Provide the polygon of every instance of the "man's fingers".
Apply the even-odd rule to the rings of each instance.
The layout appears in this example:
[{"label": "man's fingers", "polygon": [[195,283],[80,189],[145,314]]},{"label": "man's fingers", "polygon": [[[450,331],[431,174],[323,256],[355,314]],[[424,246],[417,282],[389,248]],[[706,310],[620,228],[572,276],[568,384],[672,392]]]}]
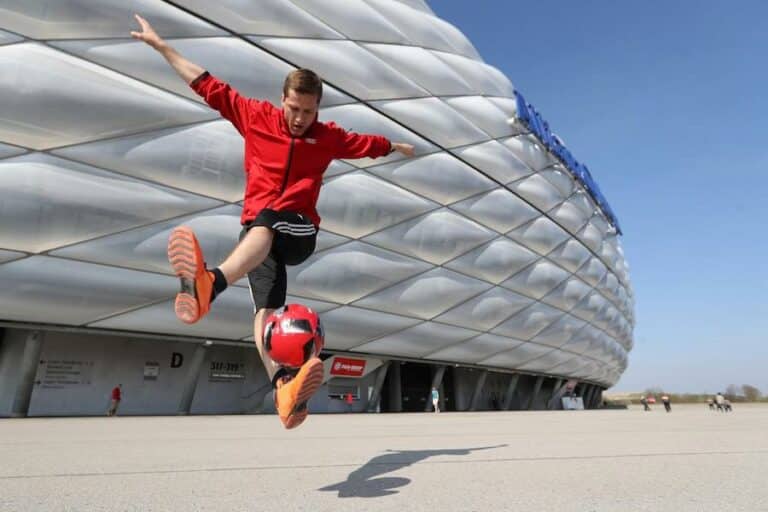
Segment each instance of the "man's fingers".
[{"label": "man's fingers", "polygon": [[137,14],[135,14],[135,17],[137,21],[141,27],[142,31],[147,31],[150,27],[148,22],[143,18]]}]

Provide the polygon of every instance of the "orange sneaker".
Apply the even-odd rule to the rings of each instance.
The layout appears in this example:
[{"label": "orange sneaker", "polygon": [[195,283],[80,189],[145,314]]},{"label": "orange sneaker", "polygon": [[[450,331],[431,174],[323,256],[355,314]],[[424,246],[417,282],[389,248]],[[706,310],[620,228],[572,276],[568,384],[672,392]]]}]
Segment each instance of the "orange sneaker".
[{"label": "orange sneaker", "polygon": [[180,320],[189,324],[197,322],[209,311],[214,278],[212,273],[206,270],[201,249],[192,229],[186,226],[180,226],[173,229],[169,238],[168,249],[168,258],[175,273],[181,280],[181,289],[175,299],[175,313]]},{"label": "orange sneaker", "polygon": [[308,414],[307,402],[322,384],[324,373],[323,363],[319,358],[313,357],[304,364],[293,378],[287,377],[278,381],[275,393],[275,403],[278,414],[285,428],[290,429],[297,427],[305,420]]}]

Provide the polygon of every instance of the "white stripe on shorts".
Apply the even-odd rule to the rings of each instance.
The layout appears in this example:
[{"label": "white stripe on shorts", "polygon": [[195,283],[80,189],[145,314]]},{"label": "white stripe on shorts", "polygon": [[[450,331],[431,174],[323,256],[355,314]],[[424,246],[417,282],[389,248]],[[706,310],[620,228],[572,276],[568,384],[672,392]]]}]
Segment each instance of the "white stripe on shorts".
[{"label": "white stripe on shorts", "polygon": [[296,236],[311,236],[317,233],[314,225],[310,224],[294,224],[283,221],[280,221],[273,224],[272,228],[282,233],[290,234]]}]

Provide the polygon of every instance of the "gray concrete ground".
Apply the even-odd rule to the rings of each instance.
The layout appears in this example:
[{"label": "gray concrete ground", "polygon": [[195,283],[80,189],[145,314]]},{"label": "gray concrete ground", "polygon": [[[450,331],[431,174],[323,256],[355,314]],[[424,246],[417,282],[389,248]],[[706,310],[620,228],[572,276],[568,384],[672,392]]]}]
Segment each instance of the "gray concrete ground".
[{"label": "gray concrete ground", "polygon": [[489,510],[546,511],[768,511],[768,406],[737,405],[732,414],[709,412],[705,406],[674,406],[671,415],[658,406],[648,414],[639,409],[592,411],[352,415],[311,415],[306,424],[294,431],[283,431],[276,416],[137,417],[0,420],[0,511],[217,511],[360,511],[377,510],[482,511]]}]

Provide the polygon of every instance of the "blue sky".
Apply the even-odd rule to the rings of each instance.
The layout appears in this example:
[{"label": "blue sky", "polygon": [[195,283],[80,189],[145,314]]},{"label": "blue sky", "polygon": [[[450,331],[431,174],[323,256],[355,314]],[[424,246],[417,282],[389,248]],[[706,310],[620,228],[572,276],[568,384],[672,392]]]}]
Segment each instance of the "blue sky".
[{"label": "blue sky", "polygon": [[624,233],[622,238],[637,302],[634,350],[630,354],[629,368],[613,390],[642,390],[655,385],[676,392],[716,392],[731,384],[753,384],[768,394],[768,234],[768,68],[768,2],[677,1],[617,2],[598,1],[468,2],[461,0],[433,0],[429,4],[438,16],[456,25],[473,43],[485,61],[502,70],[564,140],[576,158],[586,163],[618,217]]}]

